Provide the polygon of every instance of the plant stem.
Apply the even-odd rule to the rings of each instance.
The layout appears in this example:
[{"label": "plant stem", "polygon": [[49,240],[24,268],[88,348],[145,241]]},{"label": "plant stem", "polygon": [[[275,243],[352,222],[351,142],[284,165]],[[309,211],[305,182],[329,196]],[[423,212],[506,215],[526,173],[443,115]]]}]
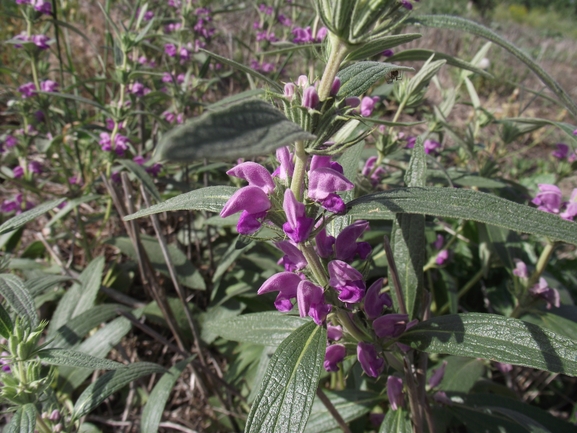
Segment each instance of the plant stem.
[{"label": "plant stem", "polygon": [[318,256],[314,250],[311,246],[305,246],[304,244],[300,244],[300,249],[304,256],[318,284],[323,287],[327,287],[328,281],[327,276],[322,265],[319,260]]},{"label": "plant stem", "polygon": [[319,85],[318,92],[319,98],[321,102],[325,100],[330,96],[330,92],[333,82],[344,59],[348,53],[348,47],[343,41],[333,34],[329,33],[329,45],[331,49],[329,57]]},{"label": "plant stem", "polygon": [[307,160],[307,155],[305,151],[304,142],[302,141],[297,141],[295,144],[295,166],[291,183],[291,189],[297,201],[303,202],[303,189],[304,177],[306,168]]},{"label": "plant stem", "polygon": [[529,288],[536,284],[544,271],[550,259],[555,247],[555,243],[548,241],[539,258],[534,272],[531,276],[526,287]]}]

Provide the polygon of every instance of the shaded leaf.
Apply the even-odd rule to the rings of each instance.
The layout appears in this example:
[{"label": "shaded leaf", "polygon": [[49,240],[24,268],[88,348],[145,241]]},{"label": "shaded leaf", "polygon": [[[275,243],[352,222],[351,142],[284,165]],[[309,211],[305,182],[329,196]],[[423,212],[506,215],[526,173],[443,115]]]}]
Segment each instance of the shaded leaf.
[{"label": "shaded leaf", "polygon": [[375,39],[369,41],[360,45],[359,48],[354,49],[346,56],[345,61],[356,61],[363,60],[376,55],[380,55],[383,51],[420,38],[423,36],[418,33],[404,33],[406,34],[389,35]]},{"label": "shaded leaf", "polygon": [[398,213],[422,214],[443,217],[468,219],[522,232],[545,236],[553,240],[558,240],[577,245],[577,224],[563,219],[557,215],[551,214],[489,194],[472,190],[449,188],[423,187],[421,188],[399,188],[394,190],[369,194],[349,202],[347,206],[352,207],[351,214],[355,219],[393,219],[394,215]]},{"label": "shaded leaf", "polygon": [[8,274],[0,274],[0,293],[13,310],[15,311],[16,315],[23,319],[34,329],[38,324],[38,317],[35,309],[35,305],[33,299],[25,287],[21,279],[14,275]]},{"label": "shaded leaf", "polygon": [[164,136],[158,146],[158,155],[159,159],[181,162],[197,161],[203,158],[213,159],[218,158],[226,159],[249,158],[255,156],[274,152],[278,148],[299,140],[311,140],[316,137],[300,128],[300,126],[286,118],[282,112],[263,100],[254,99],[241,101],[230,105],[220,110],[210,111],[191,121],[174,129]]},{"label": "shaded leaf", "polygon": [[389,75],[392,71],[413,71],[414,69],[409,67],[394,65],[389,63],[368,61],[356,63],[341,70],[337,74],[341,81],[341,86],[338,95],[339,97],[360,96],[364,94],[369,88]]},{"label": "shaded leaf", "polygon": [[412,424],[410,420],[409,413],[405,410],[403,408],[399,408],[397,411],[390,410],[386,413],[385,418],[379,430],[379,433],[412,433],[413,431]]},{"label": "shaded leaf", "polygon": [[446,60],[446,64],[476,73],[488,78],[494,77],[489,73],[477,67],[471,63],[444,53],[434,51],[425,49],[407,49],[399,52],[388,58],[389,61],[396,61],[400,62],[411,61],[427,61],[433,54],[435,60]]},{"label": "shaded leaf", "polygon": [[76,402],[72,411],[72,419],[76,420],[87,414],[100,405],[105,399],[131,382],[143,376],[155,373],[161,373],[166,372],[164,368],[156,364],[144,362],[129,365],[105,374],[89,385],[79,397]]},{"label": "shaded leaf", "polygon": [[457,392],[468,393],[478,379],[480,379],[485,370],[485,365],[481,360],[474,358],[452,357],[454,356],[445,358],[447,362],[445,370],[445,374],[439,388],[444,391],[453,391]]},{"label": "shaded leaf", "polygon": [[116,160],[123,165],[135,175],[140,182],[158,203],[162,201],[160,194],[157,189],[152,178],[146,171],[142,166],[131,160],[123,159]]},{"label": "shaded leaf", "polygon": [[416,349],[429,353],[443,353],[459,356],[476,357],[554,372],[577,376],[577,347],[572,340],[530,323],[515,319],[492,314],[470,313],[437,317],[419,324],[404,333],[400,341]]},{"label": "shaded leaf", "polygon": [[0,303],[0,335],[6,339],[9,339],[12,334],[13,324],[11,319],[8,313]]}]

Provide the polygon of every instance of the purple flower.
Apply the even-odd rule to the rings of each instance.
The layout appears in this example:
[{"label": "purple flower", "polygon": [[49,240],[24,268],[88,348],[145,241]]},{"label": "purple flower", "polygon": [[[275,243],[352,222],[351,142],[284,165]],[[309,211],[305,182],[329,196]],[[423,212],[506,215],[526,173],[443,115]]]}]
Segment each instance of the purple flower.
[{"label": "purple flower", "polygon": [[427,139],[424,143],[424,149],[426,154],[436,153],[435,152],[442,147],[440,143],[434,140]]},{"label": "purple flower", "polygon": [[60,85],[56,82],[51,80],[45,80],[40,83],[40,90],[44,92],[57,92]]},{"label": "purple flower", "polygon": [[319,256],[326,259],[330,257],[333,253],[333,246],[335,242],[335,238],[327,234],[326,229],[323,227],[319,232],[315,238],[316,249]]},{"label": "purple flower", "polygon": [[18,143],[18,139],[15,137],[11,135],[8,135],[5,137],[4,144],[7,148],[11,148],[17,145]]},{"label": "purple flower", "polygon": [[541,277],[538,283],[533,287],[529,289],[529,293],[535,297],[543,298],[546,302],[547,309],[551,309],[551,306],[560,307],[560,297],[559,293],[556,289],[548,287],[548,283],[545,279]]},{"label": "purple flower", "polygon": [[280,166],[274,171],[272,175],[278,177],[283,180],[288,180],[288,178],[293,176],[294,168],[293,157],[288,146],[287,146],[276,149],[276,159],[280,162]]},{"label": "purple flower", "polygon": [[262,12],[267,15],[271,15],[274,13],[274,9],[272,6],[268,6],[265,4],[260,4],[259,7],[259,11]]},{"label": "purple flower", "polygon": [[438,403],[447,405],[451,406],[453,403],[449,397],[448,397],[444,391],[437,391],[433,396],[433,400],[434,400]]},{"label": "purple flower", "polygon": [[443,247],[444,243],[444,239],[442,235],[441,234],[437,234],[436,240],[432,243],[432,245],[436,250],[440,250]]},{"label": "purple flower", "polygon": [[502,363],[494,361],[493,361],[495,366],[501,373],[505,374],[509,373],[513,370],[513,366],[510,364],[506,363]]},{"label": "purple flower", "polygon": [[18,91],[22,94],[22,98],[25,99],[33,96],[36,95],[36,87],[34,83],[33,82],[29,82],[22,85],[18,88]]},{"label": "purple flower", "polygon": [[294,96],[296,88],[295,84],[291,82],[287,83],[286,83],[284,87],[284,96],[288,98],[290,100],[292,100]]},{"label": "purple flower", "polygon": [[552,156],[559,159],[563,159],[567,158],[569,151],[569,147],[567,144],[561,143],[557,143],[556,146],[557,148],[558,149],[552,152]]},{"label": "purple flower", "polygon": [[550,213],[559,213],[560,207],[561,207],[562,197],[560,189],[557,186],[549,184],[538,184],[539,191],[540,191],[532,201],[532,203],[538,206],[538,209]]},{"label": "purple flower", "polygon": [[175,57],[177,52],[177,49],[175,45],[173,44],[165,44],[164,49],[164,51],[167,55],[171,57]]},{"label": "purple flower", "polygon": [[42,171],[42,165],[40,162],[36,161],[30,161],[28,164],[28,170],[32,173],[36,174],[40,174]]},{"label": "purple flower", "polygon": [[115,139],[115,153],[120,156],[123,156],[124,154],[128,149],[128,145],[129,141],[127,137],[120,134],[116,134]]},{"label": "purple flower", "polygon": [[392,299],[388,293],[381,293],[384,279],[383,278],[379,278],[370,286],[365,295],[363,307],[367,317],[371,320],[375,319],[381,316],[383,311],[383,307],[387,306],[389,309],[392,305]]},{"label": "purple flower", "polygon": [[71,185],[81,185],[82,183],[82,178],[81,180],[80,176],[72,175],[74,176],[69,177],[68,180]]},{"label": "purple flower", "polygon": [[387,314],[376,319],[373,323],[373,327],[377,336],[380,338],[396,338],[400,336],[406,329],[408,320],[408,315],[404,314]]},{"label": "purple flower", "polygon": [[447,364],[447,361],[443,361],[442,365],[437,369],[433,369],[432,371],[433,373],[429,379],[428,383],[431,388],[434,388],[438,386],[442,381],[445,373],[445,369]]},{"label": "purple flower", "polygon": [[516,263],[516,267],[513,271],[514,275],[520,278],[528,278],[528,273],[526,264],[522,261],[518,259],[514,259],[515,263]]},{"label": "purple flower", "polygon": [[331,305],[327,304],[324,297],[323,289],[320,287],[307,280],[303,280],[298,284],[297,291],[297,300],[300,317],[310,316],[317,325],[322,325],[331,309]]},{"label": "purple flower", "polygon": [[112,150],[111,142],[111,138],[109,133],[103,132],[104,133],[100,133],[100,138],[99,145],[101,146],[102,150],[107,152]]},{"label": "purple flower", "polygon": [[157,177],[162,169],[162,164],[158,163],[154,163],[154,164],[145,168],[145,171],[154,177]]},{"label": "purple flower", "polygon": [[567,204],[566,210],[562,213],[559,215],[563,218],[567,220],[573,220],[577,215],[577,188],[575,188],[572,192],[570,200]]},{"label": "purple flower", "polygon": [[329,285],[339,292],[338,299],[344,302],[351,303],[359,302],[364,296],[366,287],[361,273],[345,262],[338,260],[334,260],[328,263],[329,281]]},{"label": "purple flower", "polygon": [[409,10],[411,10],[413,9],[413,5],[407,0],[401,0],[401,5],[405,8]]},{"label": "purple flower", "polygon": [[154,12],[150,10],[147,10],[144,15],[143,18],[145,21],[150,21],[154,16]]},{"label": "purple flower", "polygon": [[181,64],[186,61],[190,60],[190,53],[188,49],[184,47],[181,47],[179,51],[180,60]]},{"label": "purple flower", "polygon": [[267,212],[271,208],[271,203],[266,193],[259,187],[250,185],[237,190],[227,202],[219,215],[223,218],[231,215],[243,211],[237,225],[237,230],[240,234],[247,235],[255,233],[260,228],[262,224],[260,220],[264,218]]},{"label": "purple flower", "polygon": [[50,40],[49,39],[46,35],[40,34],[38,35],[32,35],[31,38],[31,42],[33,42],[40,50],[44,50],[49,49],[49,45],[46,43]]},{"label": "purple flower", "polygon": [[162,114],[163,118],[168,122],[173,124],[176,119],[176,115],[173,112],[169,111],[164,111]]},{"label": "purple flower", "polygon": [[377,157],[373,156],[368,158],[362,170],[362,176],[370,176],[370,181],[373,186],[377,186],[380,182],[381,179],[386,173],[385,169],[381,166],[374,169],[375,163],[376,165]]},{"label": "purple flower", "polygon": [[335,96],[337,95],[340,89],[341,85],[341,81],[339,77],[335,77],[331,86],[330,95],[334,97]]},{"label": "purple flower", "polygon": [[357,107],[361,104],[361,100],[359,97],[355,96],[345,97],[345,106],[352,108],[356,108]]},{"label": "purple flower", "polygon": [[298,275],[290,272],[282,272],[274,275],[265,281],[259,289],[257,293],[260,295],[266,293],[278,291],[279,293],[274,303],[275,307],[278,311],[285,312],[289,311],[294,307],[290,300],[296,298],[298,285],[302,280]]},{"label": "purple flower", "polygon": [[450,254],[448,250],[446,249],[444,249],[438,252],[435,262],[438,266],[444,266],[449,260]]},{"label": "purple flower", "polygon": [[275,186],[274,181],[271,175],[262,165],[252,162],[246,162],[239,164],[226,172],[229,176],[234,176],[247,181],[249,185],[259,187],[264,193],[269,194],[274,190]]},{"label": "purple flower", "polygon": [[308,77],[305,75],[300,75],[298,78],[296,83],[298,87],[303,88],[303,89],[308,86],[309,80],[308,82]]},{"label": "purple flower", "polygon": [[20,166],[16,166],[13,170],[13,177],[16,178],[20,178],[22,177],[24,173],[24,169]]},{"label": "purple flower", "polygon": [[129,84],[128,88],[128,92],[134,94],[134,95],[139,97],[144,96],[145,92],[145,86],[141,83],[139,81]]},{"label": "purple flower", "polygon": [[376,378],[381,374],[384,369],[385,363],[384,359],[380,358],[377,354],[376,347],[372,344],[364,342],[359,342],[357,346],[357,357],[364,371],[368,376]]},{"label": "purple flower", "polygon": [[318,94],[314,86],[309,86],[304,90],[303,95],[302,102],[302,106],[310,109],[314,109],[319,103],[320,102]]},{"label": "purple flower", "polygon": [[338,191],[346,191],[354,188],[354,184],[347,179],[344,175],[329,167],[321,167],[310,171],[308,175],[309,179],[308,197],[318,202],[326,209],[334,213],[341,213],[346,210],[346,206],[344,202],[336,193]]},{"label": "purple flower", "polygon": [[279,14],[277,18],[280,24],[284,26],[289,27],[292,25],[292,21],[289,18],[282,14]]},{"label": "purple flower", "polygon": [[389,376],[387,380],[387,397],[388,397],[391,410],[396,411],[400,407],[404,406],[403,385],[403,379],[393,376]]},{"label": "purple flower", "polygon": [[386,49],[388,50],[384,50],[381,54],[386,57],[390,57],[394,55],[394,51],[391,49]]},{"label": "purple flower", "polygon": [[327,346],[325,356],[325,360],[323,364],[325,370],[331,372],[335,372],[339,370],[338,364],[343,360],[346,354],[346,350],[344,345],[339,344],[335,344]]},{"label": "purple flower", "polygon": [[293,36],[294,34],[293,42],[297,44],[303,44],[310,43],[314,42],[311,29],[310,26],[306,27],[307,28],[296,27],[292,30]]},{"label": "purple flower", "polygon": [[334,326],[329,323],[328,325],[327,323],[327,337],[328,339],[333,341],[337,341],[341,339],[343,335],[343,330],[341,326],[339,325]]},{"label": "purple flower", "polygon": [[[363,117],[370,117],[374,109],[375,102],[376,102],[373,98],[366,96],[362,98],[360,105],[360,115]],[[378,102],[378,97],[377,100]]]},{"label": "purple flower", "polygon": [[286,271],[292,272],[298,270],[300,270],[307,266],[307,261],[302,253],[293,242],[286,240],[284,241],[276,242],[275,245],[278,248],[285,254],[278,263],[282,264]]},{"label": "purple flower", "polygon": [[44,14],[50,15],[52,12],[52,7],[50,1],[42,0],[31,0],[30,4],[33,5],[33,6],[35,10]]},{"label": "purple flower", "polygon": [[303,242],[307,240],[312,230],[314,222],[314,219],[306,216],[306,211],[305,206],[302,202],[297,201],[291,189],[286,189],[284,195],[283,208],[287,218],[287,222],[283,224],[283,230],[290,239],[296,243]]},{"label": "purple flower", "polygon": [[10,358],[10,354],[6,351],[2,351],[0,355],[0,363],[2,372],[6,373],[10,373],[11,372],[10,363],[9,359],[6,358]]},{"label": "purple flower", "polygon": [[146,160],[142,155],[138,155],[134,157],[133,160],[135,163],[141,166],[146,162]]},{"label": "purple flower", "polygon": [[336,259],[348,262],[351,262],[358,253],[361,260],[365,260],[372,250],[370,246],[367,242],[355,242],[366,230],[369,230],[369,221],[359,220],[343,229],[342,231],[337,237],[335,243]]}]

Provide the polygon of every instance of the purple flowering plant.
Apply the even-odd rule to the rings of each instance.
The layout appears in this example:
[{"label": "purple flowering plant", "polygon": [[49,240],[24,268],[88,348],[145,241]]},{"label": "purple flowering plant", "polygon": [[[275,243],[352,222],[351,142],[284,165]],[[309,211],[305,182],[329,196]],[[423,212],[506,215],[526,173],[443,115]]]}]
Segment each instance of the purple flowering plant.
[{"label": "purple flowering plant", "polygon": [[[11,252],[19,242],[35,239],[11,265],[20,275],[0,274],[0,311],[2,404],[15,410],[11,428],[31,413],[37,431],[76,431],[87,414],[108,405],[126,421],[132,400],[105,399],[137,377],[156,372],[163,379],[152,388],[140,421],[143,432],[172,427],[160,420],[169,377],[201,384],[203,397],[228,417],[209,427],[234,431],[312,431],[314,419],[349,432],[356,417],[377,422],[363,430],[432,432],[449,422],[459,430],[467,424],[458,411],[482,411],[495,425],[503,421],[492,408],[500,405],[516,424],[533,415],[530,409],[478,394],[482,384],[511,387],[511,371],[493,370],[496,365],[575,376],[577,372],[573,314],[577,190],[567,186],[575,150],[573,136],[555,144],[549,160],[559,164],[553,180],[533,179],[517,184],[506,176],[505,146],[543,123],[535,119],[498,119],[480,106],[476,76],[489,77],[482,64],[488,45],[467,61],[402,47],[421,36],[405,28],[414,25],[465,29],[487,37],[487,29],[461,18],[411,15],[419,0],[314,0],[312,9],[293,1],[230,2],[181,0],[126,3],[122,12],[98,8],[107,23],[103,46],[88,44],[77,60],[58,23],[73,15],[54,1],[15,0],[27,26],[9,38],[11,54],[24,65],[11,76],[8,111],[13,121],[1,127],[3,194],[1,208],[8,236],[0,248]],[[163,348],[148,344],[129,349],[129,359],[165,360],[170,373],[151,363],[118,364],[104,359],[116,344],[115,360],[125,357],[124,335],[148,336]],[[564,92],[541,68],[533,68],[573,117],[577,110]],[[455,106],[471,108],[466,132],[451,124]],[[535,422],[555,431],[564,421],[536,415]],[[438,72],[456,65],[464,68],[447,84]],[[532,67],[530,59],[496,36],[490,37]],[[549,123],[569,136],[577,129],[567,122]],[[436,86],[443,102],[429,104],[428,91]],[[88,72],[85,80],[73,75],[67,61]],[[551,375],[550,387],[558,392],[565,379]],[[89,369],[120,369],[118,373],[93,374]],[[473,380],[458,380],[463,371],[472,371]],[[421,61],[414,69],[403,64],[407,59]],[[60,197],[58,205],[47,206],[47,198]],[[35,219],[31,229],[14,230]],[[34,303],[49,305],[36,313]],[[135,218],[151,218],[138,226]]]}]

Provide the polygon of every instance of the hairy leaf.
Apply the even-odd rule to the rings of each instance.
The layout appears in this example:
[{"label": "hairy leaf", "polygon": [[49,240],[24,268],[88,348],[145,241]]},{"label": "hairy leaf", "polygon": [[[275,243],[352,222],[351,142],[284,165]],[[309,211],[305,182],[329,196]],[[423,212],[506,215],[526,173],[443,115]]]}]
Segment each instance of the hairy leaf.
[{"label": "hairy leaf", "polygon": [[487,72],[464,60],[451,56],[447,54],[425,49],[407,49],[399,52],[388,58],[389,61],[396,61],[400,62],[411,61],[426,61],[433,55],[435,60],[446,60],[447,64],[453,66],[479,74],[488,78],[492,78],[493,76]]},{"label": "hairy leaf", "polygon": [[337,74],[341,81],[341,86],[338,95],[339,97],[360,96],[364,94],[369,88],[383,79],[388,76],[394,71],[413,71],[414,69],[410,67],[400,66],[382,62],[366,61],[356,63],[341,70]]},{"label": "hairy leaf", "polygon": [[311,321],[303,325],[295,331],[281,343],[271,360],[259,392],[252,405],[247,421],[245,432],[300,432],[304,431],[313,403],[325,354],[326,342],[326,330]]},{"label": "hairy leaf", "polygon": [[28,222],[33,220],[62,203],[66,199],[58,199],[43,203],[27,211],[15,216],[11,218],[0,226],[0,235],[4,234],[17,229],[24,225]]},{"label": "hairy leaf", "polygon": [[50,365],[67,366],[78,368],[85,368],[93,370],[99,369],[106,370],[114,370],[122,367],[124,365],[107,359],[98,358],[79,351],[60,349],[44,349],[37,353],[38,355],[43,362]]},{"label": "hairy leaf", "polygon": [[12,334],[13,324],[11,319],[8,313],[0,303],[0,335],[8,340]]},{"label": "hairy leaf", "polygon": [[357,61],[366,59],[379,54],[386,50],[411,41],[421,38],[423,36],[418,33],[404,33],[406,34],[387,35],[362,44],[357,48],[352,51],[346,56],[345,61]]},{"label": "hairy leaf", "polygon": [[35,407],[33,403],[29,403],[18,407],[11,420],[10,423],[5,426],[2,433],[34,433],[36,424],[36,420],[37,412]]},{"label": "hairy leaf", "polygon": [[229,340],[243,342],[249,342],[274,347],[278,346],[299,327],[309,322],[309,320],[294,316],[286,315],[276,312],[264,312],[260,313],[245,314],[228,319],[222,320],[209,321],[205,322],[205,327],[224,338]]},{"label": "hairy leaf", "polygon": [[557,215],[551,214],[489,194],[472,190],[449,188],[421,187],[423,188],[399,188],[394,190],[369,194],[349,202],[347,206],[352,207],[350,214],[356,219],[393,219],[395,214],[399,213],[420,214],[452,218],[461,218],[485,223],[521,232],[545,236],[553,240],[558,240],[577,245],[577,224],[563,219]]},{"label": "hairy leaf", "polygon": [[213,186],[191,191],[187,193],[181,194],[166,201],[141,210],[124,218],[126,221],[154,214],[163,212],[183,210],[203,210],[213,212],[220,212],[228,200],[238,188],[226,186]]},{"label": "hairy leaf", "polygon": [[164,368],[156,364],[144,362],[135,363],[107,373],[100,377],[88,386],[78,398],[74,406],[72,413],[72,419],[76,420],[87,414],[101,404],[105,399],[131,382],[143,376],[155,373],[162,373],[166,371]]},{"label": "hairy leaf", "polygon": [[412,424],[410,420],[409,413],[405,410],[403,408],[399,408],[397,411],[390,410],[386,413],[385,418],[380,428],[379,433],[412,433],[413,431]]},{"label": "hairy leaf", "polygon": [[0,293],[6,301],[19,317],[27,322],[33,328],[38,325],[38,318],[33,299],[25,287],[21,279],[14,275],[8,274],[0,274]]},{"label": "hairy leaf", "polygon": [[226,159],[248,158],[273,152],[278,148],[299,140],[310,140],[316,137],[301,129],[300,126],[286,118],[284,114],[268,103],[262,100],[255,99],[242,101],[230,105],[220,110],[211,111],[185,124],[175,128],[162,138],[158,146],[158,157],[163,160],[183,162],[197,161],[203,158],[213,159],[217,158]]},{"label": "hairy leaf", "polygon": [[459,356],[476,357],[570,375],[577,376],[577,347],[574,341],[543,328],[520,320],[492,314],[470,313],[437,317],[419,324],[404,333],[400,341],[416,349],[429,353],[443,353]]}]

